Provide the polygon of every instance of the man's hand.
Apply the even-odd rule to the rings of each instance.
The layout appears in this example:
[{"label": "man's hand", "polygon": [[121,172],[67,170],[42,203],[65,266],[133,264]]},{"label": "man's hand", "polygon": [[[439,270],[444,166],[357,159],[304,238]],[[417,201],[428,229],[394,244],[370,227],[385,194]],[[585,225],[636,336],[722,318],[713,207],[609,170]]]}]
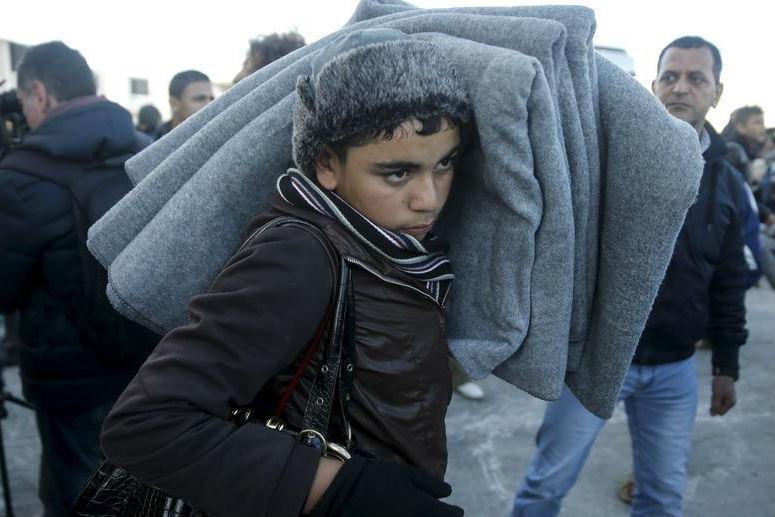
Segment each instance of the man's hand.
[{"label": "man's hand", "polygon": [[722,375],[713,376],[712,383],[712,396],[710,410],[711,416],[721,416],[727,413],[736,403],[735,380],[730,377]]}]

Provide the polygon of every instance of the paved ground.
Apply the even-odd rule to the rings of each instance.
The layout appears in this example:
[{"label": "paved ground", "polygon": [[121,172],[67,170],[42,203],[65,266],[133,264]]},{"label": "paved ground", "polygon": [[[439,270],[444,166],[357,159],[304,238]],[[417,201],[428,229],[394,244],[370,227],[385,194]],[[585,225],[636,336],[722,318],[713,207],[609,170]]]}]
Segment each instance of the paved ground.
[{"label": "paved ground", "polygon": [[[775,293],[768,287],[750,290],[747,299],[750,338],[741,352],[742,379],[737,383],[738,406],[724,417],[709,417],[711,352],[701,349],[698,354],[700,401],[695,425],[693,454],[690,463],[685,509],[685,517],[775,517]],[[543,416],[544,404],[497,379],[491,378],[484,383],[490,397],[482,403],[455,398],[448,419],[450,462],[448,478],[454,489],[453,500],[464,508],[468,517],[508,516],[514,492],[521,481],[534,449],[533,438]],[[617,484],[630,473],[631,463],[629,435],[623,408],[619,407],[599,436],[577,484],[566,499],[561,515],[565,517],[624,517],[629,515],[629,507],[616,498]]]},{"label": "paved ground", "polygon": [[[686,500],[686,517],[775,517],[775,342],[775,292],[765,287],[749,291],[748,300],[750,339],[742,353],[742,377],[738,384],[738,406],[724,418],[711,418],[708,414],[710,394],[710,351],[698,351],[701,391]],[[533,450],[533,437],[542,417],[544,404],[492,377],[483,383],[488,393],[487,401],[477,403],[455,397],[448,418],[450,464],[448,479],[454,488],[453,501],[465,508],[467,517],[507,516],[515,487],[519,484]],[[631,466],[628,435],[623,411],[620,407],[599,437],[578,483],[567,499],[561,515],[567,517],[626,517],[629,508],[615,497],[617,483],[627,475]],[[40,455],[33,415],[28,411],[10,405],[8,418],[2,422],[17,517],[33,517],[41,511],[36,495],[36,471]],[[19,394],[18,371],[10,367],[4,373],[10,392]]]}]

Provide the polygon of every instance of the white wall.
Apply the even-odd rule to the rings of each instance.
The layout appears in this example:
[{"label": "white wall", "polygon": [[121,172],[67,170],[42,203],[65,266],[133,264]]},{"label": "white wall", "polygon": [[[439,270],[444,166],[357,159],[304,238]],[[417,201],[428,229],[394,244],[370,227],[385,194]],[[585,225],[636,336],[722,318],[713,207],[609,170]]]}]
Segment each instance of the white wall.
[{"label": "white wall", "polygon": [[10,45],[8,41],[0,39],[0,83],[4,80],[6,81],[0,88],[0,92],[15,88],[16,84],[16,74],[11,69],[11,64]]}]

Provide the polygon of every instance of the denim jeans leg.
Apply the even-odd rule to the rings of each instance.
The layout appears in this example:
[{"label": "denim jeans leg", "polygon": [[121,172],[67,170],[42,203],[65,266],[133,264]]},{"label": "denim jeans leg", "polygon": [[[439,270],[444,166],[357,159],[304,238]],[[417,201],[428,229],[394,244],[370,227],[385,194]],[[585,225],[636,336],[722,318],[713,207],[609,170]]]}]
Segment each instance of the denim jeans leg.
[{"label": "denim jeans leg", "polygon": [[559,400],[548,403],[543,422],[536,436],[537,449],[532,459],[524,480],[516,495],[511,515],[515,517],[553,517],[559,513],[562,500],[574,484],[584,464],[592,446],[605,421],[586,410],[565,385]]},{"label": "denim jeans leg", "polygon": [[102,459],[102,454],[99,444],[99,435],[103,421],[113,404],[110,403],[78,412],[62,412],[36,408],[36,416],[42,447],[39,494],[44,506],[44,517],[63,517],[69,514],[83,485]]},{"label": "denim jeans leg", "polygon": [[631,517],[679,517],[682,513],[683,494],[686,482],[686,470],[691,450],[691,436],[697,405],[697,383],[695,359],[692,357],[686,360],[662,365],[636,367],[650,373],[650,380],[625,400],[625,404],[633,447],[633,468],[636,487],[632,502]]}]

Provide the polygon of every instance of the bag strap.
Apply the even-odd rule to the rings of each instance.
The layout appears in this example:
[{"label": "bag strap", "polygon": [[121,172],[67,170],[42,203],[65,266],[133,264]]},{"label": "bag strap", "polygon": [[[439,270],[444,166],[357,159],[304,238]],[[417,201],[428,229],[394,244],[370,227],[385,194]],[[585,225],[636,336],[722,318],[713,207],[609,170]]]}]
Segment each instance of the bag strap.
[{"label": "bag strap", "polygon": [[[89,225],[87,219],[86,203],[94,192],[101,186],[101,180],[90,186],[84,196],[79,197],[74,188],[76,181],[88,170],[95,165],[90,162],[55,158],[45,154],[24,149],[18,149],[8,155],[3,161],[3,167],[56,185],[67,191],[72,201],[72,211],[76,233],[78,237],[78,248],[85,291],[90,292],[93,288],[94,281],[88,271],[88,264],[91,260],[95,260],[86,247],[86,242]],[[73,313],[78,311],[73,303],[70,308]]]},{"label": "bag strap", "polygon": [[[78,233],[84,235],[87,229],[84,200],[79,198],[73,187],[79,176],[91,167],[91,163],[67,159],[56,159],[50,156],[37,152],[21,149],[10,154],[3,161],[3,167],[56,185],[66,190],[70,195],[73,202],[73,212]],[[98,183],[91,188],[88,195],[100,185]]]},{"label": "bag strap", "polygon": [[18,149],[7,155],[2,162],[2,167],[58,185],[69,192],[73,198],[76,210],[85,221],[86,215],[86,206],[92,194],[98,190],[105,181],[109,181],[110,177],[106,174],[99,178],[92,180],[84,192],[76,192],[75,184],[86,172],[104,167],[113,169],[118,168],[123,169],[123,157],[114,160],[98,161],[84,161],[65,158],[59,158],[25,149]]},{"label": "bag strap", "polygon": [[336,295],[332,325],[319,374],[315,378],[307,402],[302,423],[304,429],[314,430],[326,436],[337,389],[341,387],[341,372],[343,349],[345,338],[348,308],[350,304],[349,293],[351,282],[349,263],[340,258],[339,282],[336,288]]},{"label": "bag strap", "polygon": [[72,185],[79,174],[88,168],[90,163],[68,159],[56,159],[45,154],[24,149],[17,149],[7,155],[2,162],[2,167],[27,175],[35,177],[41,180],[56,184],[68,191],[72,191]]},{"label": "bag strap", "polygon": [[[353,383],[354,369],[353,351],[354,347],[354,316],[352,286],[349,264],[339,254],[319,227],[294,217],[284,216],[272,220],[260,227],[247,238],[238,251],[242,250],[269,229],[287,225],[298,226],[308,231],[322,244],[328,255],[331,265],[333,293],[327,311],[294,376],[278,401],[273,416],[278,417],[283,413],[288,402],[324,338],[328,336],[324,351],[322,365],[314,380],[304,411],[300,436],[302,443],[319,448],[324,448],[334,402],[338,402],[345,430],[348,448],[352,442],[352,434],[346,408],[350,398],[350,391]],[[343,355],[345,365],[342,369]],[[239,413],[234,416],[239,419]]]},{"label": "bag strap", "polygon": [[350,424],[347,410],[354,381],[355,367],[355,311],[354,292],[352,286],[352,276],[350,276],[350,284],[348,290],[348,307],[345,325],[345,332],[342,347],[343,367],[341,371],[339,382],[339,399],[340,417],[345,427],[346,439],[346,446],[350,451],[354,443],[354,441]]},{"label": "bag strap", "polygon": [[293,392],[298,385],[303,374],[318,348],[325,335],[332,312],[332,304],[329,303],[325,315],[318,328],[314,336],[312,341],[291,381],[285,389],[278,402],[273,413],[273,417],[279,417],[283,414]]}]

